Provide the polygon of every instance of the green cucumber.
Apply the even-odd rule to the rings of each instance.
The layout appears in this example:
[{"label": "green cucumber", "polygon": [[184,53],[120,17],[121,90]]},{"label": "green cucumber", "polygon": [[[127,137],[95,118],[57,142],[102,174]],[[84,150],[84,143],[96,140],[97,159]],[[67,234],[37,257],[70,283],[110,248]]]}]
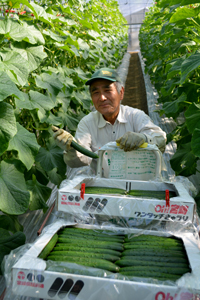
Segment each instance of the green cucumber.
[{"label": "green cucumber", "polygon": [[[140,197],[157,198],[155,199],[165,200],[165,191],[160,191],[144,190],[129,190],[127,194],[131,196]],[[175,192],[171,191],[170,190],[169,195],[170,199],[171,197],[175,197],[177,196]]]},{"label": "green cucumber", "polygon": [[178,241],[174,240],[170,239],[172,240],[161,240],[153,241],[149,240],[139,241],[132,239],[128,242],[125,242],[124,245],[138,244],[142,244],[144,245],[148,244],[152,245],[152,244],[160,246],[158,245],[167,245],[174,246],[183,247],[183,244]]},{"label": "green cucumber", "polygon": [[72,251],[87,252],[94,253],[109,254],[115,256],[121,256],[121,252],[115,250],[102,248],[96,248],[95,246],[95,250],[93,244],[91,248],[87,247],[76,246],[72,246],[68,244],[66,245],[62,243],[56,245],[53,250],[54,252],[59,251]]},{"label": "green cucumber", "polygon": [[139,249],[129,249],[131,250],[126,250],[122,252],[122,257],[136,256],[140,255],[141,256],[150,256],[152,255],[166,257],[179,257],[186,258],[186,254],[185,253],[181,251],[177,251],[163,250],[162,249],[160,250],[154,249],[156,250],[143,249],[145,250]]},{"label": "green cucumber", "polygon": [[149,261],[134,259],[132,259],[128,261],[127,260],[123,261],[124,260],[120,260],[114,263],[118,265],[121,267],[138,266],[156,266],[163,267],[165,266],[172,267],[176,266],[178,268],[188,268],[188,263],[186,262],[164,262],[163,264],[163,261]]},{"label": "green cucumber", "polygon": [[125,276],[134,277],[151,278],[153,278],[161,280],[170,280],[175,281],[179,279],[180,277],[180,275],[169,274],[165,273],[156,272],[148,271],[126,271],[119,273]]},{"label": "green cucumber", "polygon": [[183,250],[183,247],[180,245],[161,244],[160,242],[159,244],[153,243],[144,243],[140,242],[142,243],[123,243],[124,249],[156,249],[154,250],[162,249],[171,250],[169,251],[176,250],[174,251],[179,250],[177,251]]},{"label": "green cucumber", "polygon": [[38,257],[42,259],[45,259],[50,253],[52,251],[58,240],[58,235],[56,234],[54,234],[50,241],[48,243],[39,255]]},{"label": "green cucumber", "polygon": [[160,262],[164,264],[167,263],[172,263],[177,264],[179,263],[188,264],[188,260],[184,258],[176,257],[166,257],[148,256],[130,256],[128,257],[122,257],[120,260],[116,261],[116,264],[120,266],[130,266],[135,265],[135,261],[151,262],[154,263]]},{"label": "green cucumber", "polygon": [[135,271],[133,272],[140,271],[147,271],[154,272],[152,271],[163,273],[171,273],[177,275],[182,275],[186,273],[191,272],[190,268],[188,267],[177,267],[176,265],[172,266],[167,266],[163,265],[162,267],[160,266],[133,266],[120,268],[119,272],[121,273]]},{"label": "green cucumber", "polygon": [[[71,145],[73,148],[79,152],[80,152],[85,155],[92,158],[98,158],[98,155],[95,153],[87,149],[79,144],[73,140],[72,139]],[[61,128],[55,127],[57,126],[52,126],[52,130],[55,132],[59,130]]]},{"label": "green cucumber", "polygon": [[71,145],[74,149],[83,154],[89,157],[96,159],[99,157],[97,154],[85,148],[79,144],[77,143],[73,140],[71,143]]},{"label": "green cucumber", "polygon": [[66,233],[63,233],[59,234],[59,237],[67,238],[72,239],[70,238],[77,239],[91,240],[96,241],[107,241],[112,242],[123,243],[123,240],[119,238],[120,239],[114,237],[104,236],[90,236],[79,234]]},{"label": "green cucumber", "polygon": [[115,194],[124,195],[126,194],[126,190],[118,188],[106,187],[90,186],[86,187],[85,188],[85,193],[88,194]]},{"label": "green cucumber", "polygon": [[97,248],[101,248],[101,247],[115,250],[122,251],[123,251],[123,245],[120,243],[105,241],[97,241],[82,239],[72,239],[60,237],[58,237],[58,242],[60,243],[64,243],[72,245],[81,246],[86,247],[90,245],[91,247],[93,244],[94,250],[97,246]]},{"label": "green cucumber", "polygon": [[161,241],[161,242],[166,240],[169,241],[176,241],[178,243],[183,244],[182,240],[177,238],[165,237],[161,236],[145,235],[141,235],[137,236],[133,235],[127,235],[124,240],[124,242],[139,241],[154,241],[156,244],[157,240],[158,242]]},{"label": "green cucumber", "polygon": [[52,250],[51,255],[56,256],[73,256],[87,258],[97,258],[106,260],[114,262],[120,259],[120,257],[119,256],[115,256],[108,254],[95,253],[95,249],[93,253],[89,252],[70,251],[53,251]]},{"label": "green cucumber", "polygon": [[57,233],[63,233],[78,234],[90,236],[99,236],[113,238],[118,238],[122,240],[124,240],[125,235],[123,234],[119,234],[112,231],[107,230],[103,230],[97,229],[97,230],[82,228],[69,227],[62,229]]},{"label": "green cucumber", "polygon": [[74,257],[64,256],[58,256],[50,255],[46,258],[49,260],[56,261],[60,261],[73,262],[82,265],[96,268],[103,269],[113,272],[118,272],[120,268],[113,263],[109,261],[101,259],[95,259],[97,258],[92,259],[80,257],[72,256]]}]

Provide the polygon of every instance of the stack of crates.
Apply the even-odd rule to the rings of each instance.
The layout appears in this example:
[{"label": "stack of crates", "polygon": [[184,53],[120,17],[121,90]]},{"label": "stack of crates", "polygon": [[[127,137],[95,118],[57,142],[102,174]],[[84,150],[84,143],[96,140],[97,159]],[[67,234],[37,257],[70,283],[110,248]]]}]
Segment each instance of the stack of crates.
[{"label": "stack of crates", "polygon": [[[76,176],[58,191],[56,206],[56,210],[63,213],[62,218],[49,225],[28,251],[24,254],[12,268],[13,293],[43,299],[76,299],[83,300],[120,299],[150,300],[199,299],[200,287],[200,251],[198,247],[198,237],[194,226],[195,202],[185,187],[179,182],[171,182],[163,180],[161,175],[162,155],[158,149],[150,147],[126,153],[120,149],[100,149],[97,170],[97,176],[91,177],[82,175]],[[114,271],[92,273],[90,267],[88,273],[82,273],[81,260],[76,260],[76,272],[70,272],[70,267],[59,258],[59,268],[55,268],[57,263],[39,258],[42,251],[55,234],[62,232],[64,228],[83,228],[98,235],[109,233],[108,237],[113,235],[123,236],[122,249],[118,249],[120,258],[112,263],[117,267]],[[135,260],[131,253],[128,259],[123,256],[130,245],[136,243],[139,247]],[[183,253],[178,256],[180,249],[176,249],[171,252],[171,244],[176,243]],[[151,250],[148,240],[154,241],[155,245]],[[178,264],[184,259],[185,269],[181,271],[182,265]],[[127,273],[134,265],[134,260],[136,265],[133,273]],[[173,273],[174,267],[180,276],[176,277]],[[151,260],[159,262],[157,269]],[[162,274],[166,274],[168,269],[170,274],[166,279]],[[171,268],[166,262],[171,261]],[[98,248],[94,238],[93,244]],[[140,246],[144,244],[144,249]]]}]

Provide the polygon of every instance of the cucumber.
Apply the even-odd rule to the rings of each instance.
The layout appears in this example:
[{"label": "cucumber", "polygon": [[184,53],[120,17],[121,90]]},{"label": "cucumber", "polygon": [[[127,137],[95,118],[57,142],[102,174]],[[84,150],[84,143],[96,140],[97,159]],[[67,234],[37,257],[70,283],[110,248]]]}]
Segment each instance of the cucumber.
[{"label": "cucumber", "polygon": [[179,279],[180,277],[180,275],[170,274],[157,272],[147,271],[125,271],[120,273],[121,274],[125,276],[134,277],[151,278],[153,278],[161,280],[170,280],[175,281]]},{"label": "cucumber", "polygon": [[140,243],[123,243],[124,249],[153,249],[157,250],[160,249],[164,249],[172,251],[172,250],[179,251],[183,250],[183,247],[180,245],[161,244],[156,245],[156,243],[144,243],[146,244]]},{"label": "cucumber", "polygon": [[114,237],[104,236],[89,236],[80,234],[76,234],[62,233],[63,234],[59,234],[59,237],[67,238],[72,239],[70,238],[77,239],[91,240],[96,241],[105,241],[121,243],[123,242],[123,240],[119,238],[120,239]]},{"label": "cucumber", "polygon": [[94,253],[88,252],[70,251],[53,251],[52,250],[51,255],[56,256],[73,256],[87,258],[97,258],[106,260],[114,262],[120,259],[120,258],[121,257],[108,254],[98,253],[92,252]]},{"label": "cucumber", "polygon": [[42,259],[46,259],[46,258],[50,253],[52,251],[58,240],[58,235],[56,234],[58,233],[54,234],[50,241],[48,243],[45,247],[41,252],[38,257]]},{"label": "cucumber", "polygon": [[74,141],[72,141],[71,144],[72,147],[79,152],[89,157],[96,159],[99,157],[97,154],[85,148],[79,144]]},{"label": "cucumber", "polygon": [[[155,191],[149,190],[151,191],[147,190],[131,190],[129,191],[128,191],[127,195],[138,197],[143,197],[154,198],[162,200],[165,200],[165,191]],[[175,197],[177,196],[175,192],[171,191],[170,190],[169,195],[170,199],[171,197]]]},{"label": "cucumber", "polygon": [[57,261],[61,261],[72,262],[82,265],[96,268],[103,269],[113,272],[118,272],[120,268],[113,263],[109,261],[101,259],[95,259],[97,258],[92,259],[84,258],[73,256],[74,257],[64,256],[59,256],[49,255],[47,258],[47,260]]},{"label": "cucumber", "polygon": [[123,242],[125,235],[123,234],[118,234],[112,231],[106,230],[99,230],[101,229],[95,230],[83,228],[77,228],[69,227],[67,228],[62,229],[57,233],[63,233],[78,234],[90,236],[98,236],[116,238],[121,239]]},{"label": "cucumber", "polygon": [[126,190],[118,188],[106,187],[90,186],[92,187],[85,187],[85,193],[88,194],[115,194],[124,195],[126,194]]},{"label": "cucumber", "polygon": [[[95,153],[85,148],[73,140],[72,139],[71,145],[74,149],[89,157],[94,158],[98,158],[98,155]],[[55,126],[52,125],[52,129],[55,133],[58,129],[59,131],[59,128]]]},{"label": "cucumber", "polygon": [[147,244],[150,245],[157,245],[159,248],[159,245],[164,245],[175,246],[182,247],[183,249],[183,244],[178,241],[174,240],[164,240],[150,241],[152,240],[136,241],[138,240],[134,241],[133,239],[128,242],[124,243],[124,245],[138,244],[147,245]]},{"label": "cucumber", "polygon": [[135,265],[135,261],[140,261],[147,262],[156,263],[158,262],[163,264],[168,263],[180,264],[181,263],[188,265],[188,260],[183,258],[178,257],[165,257],[147,256],[131,256],[127,257],[122,257],[120,260],[116,261],[116,264],[123,267],[124,266],[130,266]]},{"label": "cucumber", "polygon": [[176,266],[178,268],[188,268],[188,263],[186,262],[168,262],[156,261],[149,261],[134,259],[132,259],[127,262],[127,259],[126,261],[120,260],[114,263],[121,267],[138,266],[156,266],[163,267],[167,266],[168,267],[172,267]]},{"label": "cucumber", "polygon": [[135,271],[152,271],[164,273],[170,273],[178,275],[182,275],[186,273],[191,272],[190,268],[188,267],[177,267],[176,265],[172,266],[167,266],[163,265],[162,267],[160,266],[133,266],[120,268],[119,272],[121,273]]},{"label": "cucumber", "polygon": [[94,253],[109,254],[115,256],[121,256],[121,252],[114,250],[111,249],[97,248],[92,246],[92,248],[86,247],[73,246],[69,245],[65,245],[62,243],[63,244],[58,244],[53,248],[54,254],[57,251],[72,251],[87,252]]},{"label": "cucumber", "polygon": [[161,236],[145,235],[136,236],[134,235],[127,235],[124,240],[124,242],[139,241],[154,241],[155,243],[160,241],[166,241],[164,240],[171,241],[176,241],[178,243],[183,244],[182,240],[177,238],[165,237]]},{"label": "cucumber", "polygon": [[126,250],[122,252],[122,257],[136,256],[140,255],[141,256],[150,256],[152,255],[166,257],[179,257],[186,258],[186,254],[184,252],[180,251],[175,251],[159,250],[153,250],[145,249],[147,250],[137,249],[129,249],[131,250]]},{"label": "cucumber", "polygon": [[97,241],[82,239],[71,239],[60,237],[58,237],[58,242],[60,243],[64,243],[72,245],[87,247],[88,246],[93,246],[95,250],[96,246],[97,248],[101,248],[101,247],[115,250],[122,251],[123,251],[123,245],[120,243],[105,241]]}]

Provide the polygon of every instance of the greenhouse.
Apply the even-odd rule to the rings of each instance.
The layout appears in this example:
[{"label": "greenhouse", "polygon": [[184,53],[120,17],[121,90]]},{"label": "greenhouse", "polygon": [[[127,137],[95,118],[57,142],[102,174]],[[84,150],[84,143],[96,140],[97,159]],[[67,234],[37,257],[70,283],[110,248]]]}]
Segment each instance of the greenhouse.
[{"label": "greenhouse", "polygon": [[200,229],[199,224],[200,204],[200,147],[200,1],[186,0],[87,0],[50,1],[0,0],[0,156],[0,300],[76,300],[198,300],[200,296]]}]

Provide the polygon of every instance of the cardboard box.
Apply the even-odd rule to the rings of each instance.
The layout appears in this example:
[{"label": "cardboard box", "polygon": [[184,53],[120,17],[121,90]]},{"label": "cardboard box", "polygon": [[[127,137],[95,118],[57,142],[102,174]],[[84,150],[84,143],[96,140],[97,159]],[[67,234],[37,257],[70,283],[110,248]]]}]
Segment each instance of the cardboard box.
[{"label": "cardboard box", "polygon": [[[147,181],[107,179],[106,178],[88,177],[77,176],[68,182],[66,186],[58,190],[57,206],[57,210],[74,215],[82,215],[87,214],[107,216],[111,219],[114,217],[124,217],[131,223],[132,220],[146,220],[150,221],[155,220],[171,222],[174,226],[174,223],[179,223],[180,225],[193,222],[195,207],[195,202],[183,185],[182,183],[178,182],[173,183],[164,181]],[[117,195],[95,194],[81,194],[81,185],[84,183],[86,187],[91,186],[120,188],[126,190],[136,189],[137,190],[163,191],[167,190],[175,192],[177,196],[170,199],[169,204],[164,200],[160,200],[155,197],[150,198],[146,197],[138,197],[123,195],[115,196]]]},{"label": "cardboard box", "polygon": [[[46,271],[46,261],[37,258],[39,254],[51,238],[60,228],[71,225],[75,225],[74,223],[70,223],[63,220],[58,220],[55,224],[51,225],[49,230],[42,234],[32,246],[18,261],[12,268],[12,289],[14,294],[40,298],[60,300],[60,299],[98,300],[104,299],[121,300],[139,300],[143,299],[148,300],[192,300],[198,300],[200,292],[200,251],[198,247],[198,243],[192,233],[173,234],[175,236],[181,238],[185,247],[192,272],[185,274],[175,283],[166,281],[162,282],[151,280],[151,282],[145,282],[145,280],[137,281],[129,281],[88,276]],[[146,234],[147,232],[135,229],[125,228],[113,228],[113,231],[118,230],[128,233]],[[148,234],[170,236],[170,233],[166,234],[156,231],[148,232]],[[97,228],[99,227],[85,225],[85,228]],[[112,229],[109,226],[104,229]]]}]

